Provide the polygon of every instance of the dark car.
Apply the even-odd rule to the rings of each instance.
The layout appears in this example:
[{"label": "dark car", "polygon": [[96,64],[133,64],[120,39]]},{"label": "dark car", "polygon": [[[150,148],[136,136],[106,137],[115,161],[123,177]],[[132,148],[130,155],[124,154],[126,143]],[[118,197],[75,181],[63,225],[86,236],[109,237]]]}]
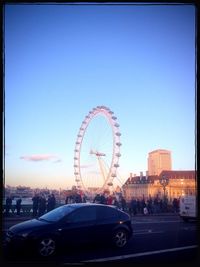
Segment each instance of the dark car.
[{"label": "dark car", "polygon": [[115,246],[120,248],[125,246],[132,234],[132,229],[130,217],[129,215],[113,206],[90,203],[81,203],[77,204],[70,204],[61,206],[36,219],[34,219],[23,222],[11,227],[6,234],[6,240],[7,246],[18,248],[22,246],[26,248],[32,247],[40,256],[49,256],[55,253],[59,246],[59,245],[64,243],[70,245],[73,243],[98,242],[98,243],[102,242],[106,243],[110,240]]}]

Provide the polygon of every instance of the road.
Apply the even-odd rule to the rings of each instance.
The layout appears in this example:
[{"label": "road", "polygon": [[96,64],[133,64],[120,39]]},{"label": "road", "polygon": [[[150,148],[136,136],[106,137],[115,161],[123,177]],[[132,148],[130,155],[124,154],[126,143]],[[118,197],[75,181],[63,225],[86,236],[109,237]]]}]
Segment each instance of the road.
[{"label": "road", "polygon": [[[133,232],[133,236],[126,247],[122,249],[115,249],[106,244],[104,245],[96,245],[92,244],[87,246],[82,247],[78,246],[69,248],[63,248],[62,252],[52,258],[51,261],[61,265],[80,264],[92,263],[119,262],[128,262],[135,263],[139,262],[146,263],[165,262],[163,263],[190,262],[196,263],[197,257],[198,251],[199,253],[197,235],[197,226],[196,222],[183,222],[178,215],[166,215],[162,216],[135,216],[132,220]],[[16,221],[10,220],[6,220],[4,226],[4,230],[12,225],[16,223]],[[38,261],[38,259],[30,259],[34,261]],[[16,260],[23,261],[20,258]]]}]

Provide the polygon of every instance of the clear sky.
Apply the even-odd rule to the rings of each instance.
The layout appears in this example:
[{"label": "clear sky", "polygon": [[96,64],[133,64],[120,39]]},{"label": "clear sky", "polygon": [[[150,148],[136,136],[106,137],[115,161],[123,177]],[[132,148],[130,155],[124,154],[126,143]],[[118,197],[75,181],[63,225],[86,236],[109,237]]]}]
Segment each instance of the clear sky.
[{"label": "clear sky", "polygon": [[[25,185],[33,187],[66,188],[75,184],[73,161],[76,138],[80,127],[83,120],[90,110],[99,105],[104,105],[110,108],[116,116],[120,125],[121,139],[121,150],[120,167],[118,171],[121,181],[125,182],[131,172],[136,174],[147,171],[147,161],[148,153],[156,149],[166,149],[172,152],[172,170],[195,170],[195,7],[190,5],[55,5],[13,4],[5,6],[5,29],[4,33],[5,57],[5,185]],[[93,127],[91,136],[98,135],[102,132]]]}]

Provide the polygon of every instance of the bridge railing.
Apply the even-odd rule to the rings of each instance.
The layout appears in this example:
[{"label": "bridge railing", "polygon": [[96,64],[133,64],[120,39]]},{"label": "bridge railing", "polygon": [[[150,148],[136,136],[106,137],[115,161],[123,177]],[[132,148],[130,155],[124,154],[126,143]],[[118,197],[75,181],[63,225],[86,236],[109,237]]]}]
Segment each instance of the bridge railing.
[{"label": "bridge railing", "polygon": [[[31,217],[33,213],[33,206],[30,204],[23,204],[21,205],[20,214],[22,216],[29,216]],[[6,205],[3,205],[2,210],[3,215],[6,216],[13,217],[11,216],[16,216],[17,214],[17,212],[16,205],[12,205],[10,209],[9,210],[8,215],[6,212]],[[63,204],[57,203],[56,206],[57,207],[61,206]]]}]

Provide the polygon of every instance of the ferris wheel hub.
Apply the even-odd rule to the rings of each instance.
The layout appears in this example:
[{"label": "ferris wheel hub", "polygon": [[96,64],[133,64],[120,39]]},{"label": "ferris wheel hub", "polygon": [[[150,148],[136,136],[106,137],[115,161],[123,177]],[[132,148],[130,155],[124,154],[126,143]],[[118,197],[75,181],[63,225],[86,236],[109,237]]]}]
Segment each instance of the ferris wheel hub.
[{"label": "ferris wheel hub", "polygon": [[106,156],[106,155],[107,154],[96,151],[90,150],[90,154],[93,154],[97,156],[97,157]]}]

